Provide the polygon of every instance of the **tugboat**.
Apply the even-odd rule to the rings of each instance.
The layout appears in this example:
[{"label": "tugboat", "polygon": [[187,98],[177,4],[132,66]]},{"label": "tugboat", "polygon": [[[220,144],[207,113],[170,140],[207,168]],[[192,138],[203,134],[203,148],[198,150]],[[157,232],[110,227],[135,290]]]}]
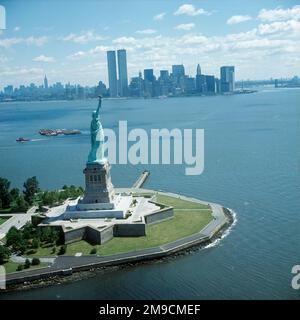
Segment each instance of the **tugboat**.
[{"label": "tugboat", "polygon": [[30,141],[30,139],[22,137],[20,137],[15,140],[18,142],[26,142]]}]

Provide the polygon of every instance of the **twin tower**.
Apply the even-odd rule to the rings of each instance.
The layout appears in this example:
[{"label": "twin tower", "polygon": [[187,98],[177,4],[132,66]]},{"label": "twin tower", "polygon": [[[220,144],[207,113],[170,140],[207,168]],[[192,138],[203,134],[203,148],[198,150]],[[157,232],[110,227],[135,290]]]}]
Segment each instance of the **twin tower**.
[{"label": "twin tower", "polygon": [[128,85],[127,66],[126,49],[121,49],[117,50],[118,70],[118,78],[117,74],[116,51],[107,51],[108,76],[109,82],[109,89],[110,97],[119,97],[117,96],[123,97],[128,96]]}]

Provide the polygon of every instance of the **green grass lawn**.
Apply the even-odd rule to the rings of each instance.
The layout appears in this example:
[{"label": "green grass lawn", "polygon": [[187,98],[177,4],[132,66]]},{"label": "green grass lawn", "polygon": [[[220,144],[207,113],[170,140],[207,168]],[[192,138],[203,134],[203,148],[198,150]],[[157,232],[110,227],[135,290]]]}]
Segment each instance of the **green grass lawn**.
[{"label": "green grass lawn", "polygon": [[211,210],[195,210],[191,211],[175,210],[174,218],[163,222],[147,226],[146,227],[146,237],[116,237],[104,244],[93,246],[85,241],[79,241],[68,245],[66,255],[74,255],[78,252],[80,252],[84,255],[89,254],[92,248],[97,248],[97,255],[108,255],[125,252],[154,247],[162,245],[190,235],[198,232],[212,220]]},{"label": "green grass lawn", "polygon": [[8,217],[0,217],[0,225],[7,221],[10,217],[11,219],[11,216],[6,216]]},{"label": "green grass lawn", "polygon": [[198,203],[180,199],[178,198],[173,197],[159,194],[156,195],[156,200],[157,202],[165,205],[174,207],[174,209],[210,209],[210,207],[211,206]]},{"label": "green grass lawn", "polygon": [[33,257],[40,257],[57,255],[57,254],[59,250],[59,245],[57,248],[56,246],[56,251],[54,254],[53,249],[53,244],[49,245],[50,244],[42,244],[38,249],[34,249],[35,252],[33,254],[32,249],[31,249],[26,252],[24,256]]},{"label": "green grass lawn", "polygon": [[[19,264],[14,262],[9,261],[5,263],[1,266],[4,266],[5,268],[6,273],[19,272],[18,270],[17,272],[17,268]],[[40,263],[39,265],[33,266],[29,266],[31,267],[27,269],[23,269],[22,271],[26,271],[35,269],[44,268],[48,266],[48,264],[44,263]]]}]

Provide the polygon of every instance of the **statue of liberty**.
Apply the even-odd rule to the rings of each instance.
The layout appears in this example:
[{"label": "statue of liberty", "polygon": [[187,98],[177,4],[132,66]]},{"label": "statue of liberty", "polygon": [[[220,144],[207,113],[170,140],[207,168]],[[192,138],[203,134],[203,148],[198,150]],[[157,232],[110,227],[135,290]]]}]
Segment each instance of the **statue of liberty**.
[{"label": "statue of liberty", "polygon": [[91,145],[91,149],[89,154],[87,163],[89,164],[96,163],[102,163],[105,161],[104,154],[104,133],[100,120],[100,115],[101,101],[102,97],[100,96],[99,95],[99,100],[98,107],[96,111],[93,111],[91,125],[90,124]]}]

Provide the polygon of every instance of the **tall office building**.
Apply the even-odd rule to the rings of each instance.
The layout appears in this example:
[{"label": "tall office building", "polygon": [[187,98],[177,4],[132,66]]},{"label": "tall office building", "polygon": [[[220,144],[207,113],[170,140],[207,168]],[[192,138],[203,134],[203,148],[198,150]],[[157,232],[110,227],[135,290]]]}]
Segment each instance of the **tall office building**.
[{"label": "tall office building", "polygon": [[160,80],[162,80],[167,81],[169,78],[169,71],[167,70],[160,70]]},{"label": "tall office building", "polygon": [[201,75],[201,68],[199,63],[197,66],[196,75]]},{"label": "tall office building", "polygon": [[154,94],[154,85],[155,77],[153,71],[153,69],[144,69],[144,96],[147,97],[152,97]]},{"label": "tall office building", "polygon": [[215,93],[216,91],[215,86],[216,88],[215,83],[215,77],[211,75],[206,75],[205,78],[206,85],[206,89],[208,93]]},{"label": "tall office building", "polygon": [[128,95],[128,85],[127,66],[126,51],[125,49],[121,49],[117,51],[118,61],[118,66],[119,86],[119,96],[121,96],[123,97]]},{"label": "tall office building", "polygon": [[152,82],[154,81],[154,76],[153,69],[144,69],[144,80],[146,80]]},{"label": "tall office building", "polygon": [[233,92],[235,88],[235,70],[234,66],[224,66],[220,68],[220,88],[222,93],[231,92]]},{"label": "tall office building", "polygon": [[109,85],[109,89],[110,97],[116,97],[118,94],[118,88],[116,64],[116,56],[115,51],[107,51],[107,57],[108,73]]},{"label": "tall office building", "polygon": [[180,77],[184,76],[185,74],[185,70],[183,65],[172,65],[172,73],[173,77],[179,78]]},{"label": "tall office building", "polygon": [[48,81],[46,76],[45,74],[44,81],[44,88],[47,89],[48,89]]}]

